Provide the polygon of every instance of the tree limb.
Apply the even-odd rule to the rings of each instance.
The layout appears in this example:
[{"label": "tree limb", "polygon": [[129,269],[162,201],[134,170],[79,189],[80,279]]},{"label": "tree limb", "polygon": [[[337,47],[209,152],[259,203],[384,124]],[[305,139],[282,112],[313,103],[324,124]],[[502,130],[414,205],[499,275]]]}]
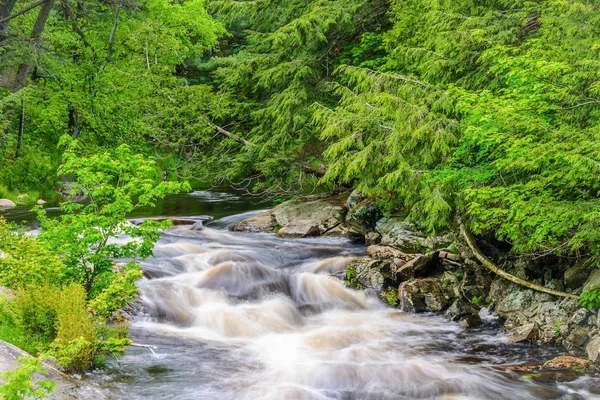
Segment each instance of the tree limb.
[{"label": "tree limb", "polygon": [[469,247],[479,261],[488,269],[497,275],[509,281],[536,291],[541,292],[560,297],[566,297],[575,299],[579,299],[579,297],[575,295],[555,290],[539,285],[527,281],[510,274],[501,269],[486,256],[482,252],[478,246],[475,238],[472,233],[466,225],[463,217],[459,217],[459,221],[461,234],[466,241]]},{"label": "tree limb", "polygon": [[0,19],[0,23],[4,23],[9,21],[19,16],[24,14],[29,11],[48,1],[49,0],[41,0],[19,11],[14,14],[9,16],[2,19]]}]

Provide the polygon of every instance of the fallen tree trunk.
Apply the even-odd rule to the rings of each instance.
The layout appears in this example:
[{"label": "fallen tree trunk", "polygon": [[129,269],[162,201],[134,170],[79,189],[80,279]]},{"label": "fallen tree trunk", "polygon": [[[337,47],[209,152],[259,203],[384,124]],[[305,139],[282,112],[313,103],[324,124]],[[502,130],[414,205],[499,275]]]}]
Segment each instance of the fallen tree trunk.
[{"label": "fallen tree trunk", "polygon": [[501,269],[492,261],[486,256],[482,252],[479,248],[475,239],[472,233],[466,225],[463,216],[459,220],[461,234],[466,241],[469,247],[479,261],[488,269],[497,275],[509,281],[536,291],[546,293],[554,296],[571,298],[576,299],[580,298],[576,295],[555,290],[539,285],[527,281],[510,274]]}]

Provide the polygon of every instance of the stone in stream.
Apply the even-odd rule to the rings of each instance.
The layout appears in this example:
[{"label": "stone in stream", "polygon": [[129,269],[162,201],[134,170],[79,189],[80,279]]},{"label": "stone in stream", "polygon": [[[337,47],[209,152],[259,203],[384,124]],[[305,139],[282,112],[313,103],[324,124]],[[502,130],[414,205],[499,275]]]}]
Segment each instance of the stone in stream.
[{"label": "stone in stream", "polygon": [[255,233],[276,231],[281,238],[294,238],[316,236],[338,233],[343,236],[350,237],[356,236],[356,232],[349,227],[344,225],[344,218],[346,211],[345,203],[348,197],[348,193],[325,196],[320,195],[306,196],[285,202],[272,209],[228,227],[230,231],[250,232]]},{"label": "stone in stream", "polygon": [[424,278],[422,279],[413,279],[402,283],[398,289],[398,297],[401,310],[409,312],[420,312],[429,311],[438,312],[444,310],[447,306],[449,301],[449,297],[444,291],[442,280],[438,278]]},{"label": "stone in stream", "polygon": [[0,208],[9,208],[16,207],[16,205],[13,201],[6,199],[0,199]]},{"label": "stone in stream", "polygon": [[40,199],[35,203],[38,205],[44,205],[48,203],[45,200],[41,199]]},{"label": "stone in stream", "polygon": [[507,339],[511,342],[515,343],[525,341],[533,342],[535,338],[537,331],[535,323],[530,323],[516,328],[506,333]]}]

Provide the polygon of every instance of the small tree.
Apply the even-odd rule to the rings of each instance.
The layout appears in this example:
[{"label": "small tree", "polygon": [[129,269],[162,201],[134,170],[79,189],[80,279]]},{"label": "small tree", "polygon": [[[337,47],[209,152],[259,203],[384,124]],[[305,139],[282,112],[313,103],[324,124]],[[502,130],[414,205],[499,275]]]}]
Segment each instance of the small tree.
[{"label": "small tree", "polygon": [[138,226],[129,223],[126,218],[135,208],[149,205],[153,206],[157,200],[169,193],[177,193],[191,189],[187,183],[159,181],[159,172],[155,161],[139,154],[134,154],[127,145],[121,145],[115,151],[87,156],[80,155],[78,143],[65,136],[60,143],[69,146],[64,154],[64,162],[59,169],[59,175],[72,177],[75,183],[70,194],[84,193],[87,204],[78,204],[69,200],[61,205],[64,215],[59,219],[49,219],[42,209],[37,210],[42,229],[39,240],[62,255],[71,281],[79,282],[85,287],[89,298],[96,297],[122,273],[115,268],[115,260],[125,258],[146,258],[152,255],[152,250],[162,230],[170,226],[170,222],[146,221]]}]

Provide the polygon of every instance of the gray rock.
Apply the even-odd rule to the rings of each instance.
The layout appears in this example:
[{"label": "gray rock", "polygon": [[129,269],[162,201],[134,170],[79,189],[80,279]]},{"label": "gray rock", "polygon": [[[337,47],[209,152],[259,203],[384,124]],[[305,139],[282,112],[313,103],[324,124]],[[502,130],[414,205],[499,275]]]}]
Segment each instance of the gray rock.
[{"label": "gray rock", "polygon": [[584,291],[589,290],[590,288],[594,286],[596,287],[600,287],[600,269],[596,269],[592,271],[587,280],[584,284]]},{"label": "gray rock", "polygon": [[568,335],[565,340],[563,340],[562,344],[567,350],[571,351],[582,348],[584,344],[587,340],[589,336],[589,333],[587,329],[582,327],[577,327],[571,331]]},{"label": "gray rock", "polygon": [[449,236],[427,236],[420,232],[414,223],[407,222],[400,218],[394,217],[385,217],[376,222],[375,230],[382,236],[379,240],[379,244],[394,247],[408,253],[424,253],[442,248],[453,242]]},{"label": "gray rock", "polygon": [[347,210],[351,210],[360,202],[367,199],[367,196],[364,195],[356,190],[353,190],[348,197],[345,204]]},{"label": "gray rock", "polygon": [[518,342],[527,341],[531,342],[535,340],[537,330],[535,323],[529,323],[524,325],[523,325],[512,330],[506,333],[507,339],[511,342],[515,343]]},{"label": "gray rock", "polygon": [[277,232],[277,235],[282,238],[301,238],[305,237],[318,236],[321,232],[318,224],[311,220],[296,220],[289,223],[282,228]]},{"label": "gray rock", "polygon": [[572,324],[576,324],[580,325],[585,324],[588,318],[591,314],[591,313],[588,309],[584,308],[581,308],[575,312],[571,317],[569,322]]},{"label": "gray rock", "polygon": [[591,271],[584,263],[580,262],[565,271],[563,279],[564,284],[566,288],[571,289],[575,289],[582,286],[585,283],[589,276]]},{"label": "gray rock", "polygon": [[359,202],[352,208],[348,212],[345,218],[345,222],[355,230],[363,235],[364,235],[375,230],[377,222],[383,215],[376,203],[373,200],[367,199]]},{"label": "gray rock", "polygon": [[435,278],[425,278],[423,279],[415,279],[402,283],[398,290],[398,296],[400,303],[400,308],[405,311],[412,312],[418,312],[429,311],[438,312],[444,310],[447,306],[449,302],[449,298],[444,291],[441,279]]},{"label": "gray rock", "polygon": [[16,207],[16,205],[13,201],[6,199],[0,199],[0,208],[9,208]]},{"label": "gray rock", "polygon": [[41,199],[40,199],[35,203],[38,205],[44,205],[48,203],[45,200]]},{"label": "gray rock", "polygon": [[588,357],[591,361],[598,363],[600,363],[600,335],[596,336],[590,340],[585,349]]},{"label": "gray rock", "polygon": [[374,290],[379,291],[383,288],[383,284],[385,279],[381,271],[382,265],[380,261],[367,258],[360,259],[357,259],[350,262],[347,267],[347,271],[351,271],[351,273],[346,275],[353,275],[356,282],[350,282],[347,279],[347,285],[352,287],[363,286],[358,288],[374,289]]},{"label": "gray rock", "polygon": [[272,232],[277,225],[277,223],[271,215],[271,211],[268,211],[242,221],[236,224],[231,225],[228,229],[231,231],[248,232],[254,233],[267,232]]},{"label": "gray rock", "polygon": [[455,321],[459,320],[464,317],[468,316],[479,315],[479,309],[472,304],[468,302],[463,299],[458,299],[447,309],[445,313],[445,317],[451,321]]}]

